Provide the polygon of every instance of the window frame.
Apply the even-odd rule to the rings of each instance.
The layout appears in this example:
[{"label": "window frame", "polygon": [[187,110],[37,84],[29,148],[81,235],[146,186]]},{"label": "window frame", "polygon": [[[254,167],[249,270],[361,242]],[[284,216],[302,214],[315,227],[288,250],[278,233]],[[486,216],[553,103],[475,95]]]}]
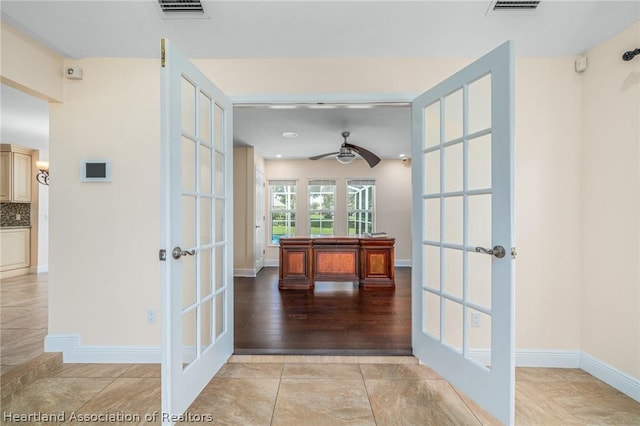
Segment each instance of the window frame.
[{"label": "window frame", "polygon": [[[346,195],[346,216],[347,236],[367,235],[365,234],[376,232],[376,183],[375,179],[349,178],[345,181]],[[354,186],[357,185],[366,185],[372,188],[371,193],[371,208],[358,208],[350,209],[350,205],[349,200],[351,192],[350,191],[350,186]],[[350,221],[350,217],[352,213],[368,216],[370,217],[370,221],[364,221],[365,224],[369,223],[371,229],[364,232],[355,232],[358,228],[358,225],[354,226],[354,232],[351,233]],[[357,223],[363,221],[355,221]],[[360,231],[364,231],[361,228]]]},{"label": "window frame", "polygon": [[[335,235],[336,225],[336,205],[337,183],[337,179],[309,179],[307,186],[308,214],[308,223],[309,235],[311,238],[320,237],[327,237]],[[333,186],[333,201],[331,209],[321,208],[323,209],[312,209],[312,201],[311,199],[312,195],[311,186]],[[326,222],[331,222],[331,234],[326,234],[322,233],[318,234],[314,234],[312,231],[313,228],[312,223],[318,220],[311,217],[315,214],[321,214],[323,217],[319,219],[321,224],[320,229],[326,229],[321,225]],[[330,219],[324,219],[324,215],[326,215],[329,214],[333,217]],[[314,193],[312,194],[324,194],[324,192]]]},{"label": "window frame", "polygon": [[[279,239],[282,238],[296,237],[296,228],[298,219],[297,214],[298,183],[297,180],[285,179],[268,179],[269,193],[269,228],[268,237],[269,239],[268,246],[279,246]],[[273,200],[274,202],[274,195],[273,188],[276,186],[281,186],[292,187],[292,191],[283,193],[287,198],[287,204],[293,204],[293,208],[277,209],[274,210]],[[274,235],[273,231],[274,227],[274,212],[279,213],[284,213],[287,218],[285,228],[287,232],[283,235],[278,237],[278,241],[274,241]],[[291,202],[291,198],[293,198],[293,202]],[[290,226],[292,222],[294,226]]]}]

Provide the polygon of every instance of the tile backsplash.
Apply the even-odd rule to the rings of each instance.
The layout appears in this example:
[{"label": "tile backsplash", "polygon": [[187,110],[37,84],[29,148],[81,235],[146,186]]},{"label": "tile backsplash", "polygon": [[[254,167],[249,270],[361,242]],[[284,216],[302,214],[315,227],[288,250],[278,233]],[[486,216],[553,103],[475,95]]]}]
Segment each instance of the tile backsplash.
[{"label": "tile backsplash", "polygon": [[[31,225],[31,203],[10,203],[0,203],[0,227],[27,226]],[[16,219],[19,214],[20,219]]]}]

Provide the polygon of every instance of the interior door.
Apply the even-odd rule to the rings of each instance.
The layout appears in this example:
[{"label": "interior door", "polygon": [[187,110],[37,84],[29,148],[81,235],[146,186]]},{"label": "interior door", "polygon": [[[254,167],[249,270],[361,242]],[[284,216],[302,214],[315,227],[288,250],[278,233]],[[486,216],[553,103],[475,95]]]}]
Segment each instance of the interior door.
[{"label": "interior door", "polygon": [[514,262],[512,257],[513,225],[513,105],[514,67],[512,42],[507,42],[415,99],[412,107],[413,219],[413,254],[412,287],[413,309],[412,342],[415,355],[504,423],[512,424],[514,420]]},{"label": "interior door", "polygon": [[263,172],[256,168],[255,173],[255,222],[254,245],[255,273],[259,272],[264,267],[265,247],[265,185],[265,178]]},{"label": "interior door", "polygon": [[232,105],[223,93],[196,68],[167,40],[162,39],[163,56],[161,72],[162,154],[162,244],[165,251],[163,266],[162,335],[162,407],[164,424],[174,423],[169,415],[181,415],[229,357],[233,350],[232,217]]}]

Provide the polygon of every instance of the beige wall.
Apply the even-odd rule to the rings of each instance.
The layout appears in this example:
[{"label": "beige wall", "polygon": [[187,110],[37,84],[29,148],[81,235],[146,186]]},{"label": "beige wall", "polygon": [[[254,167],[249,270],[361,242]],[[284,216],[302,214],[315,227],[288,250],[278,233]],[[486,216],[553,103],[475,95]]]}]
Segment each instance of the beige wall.
[{"label": "beige wall", "polygon": [[[336,235],[347,235],[346,217],[340,216],[338,212],[346,212],[346,179],[374,178],[376,182],[376,211],[375,222],[377,231],[384,231],[390,236],[396,238],[395,249],[395,261],[409,262],[411,258],[411,172],[410,163],[399,160],[384,160],[374,168],[370,168],[364,160],[358,159],[349,165],[342,165],[333,159],[312,162],[307,160],[266,160],[266,179],[297,179],[297,215],[296,232],[299,237],[309,235],[308,210],[308,181],[312,179],[336,179],[336,210],[335,229]],[[278,258],[278,247],[268,246],[266,259],[274,263]]]},{"label": "beige wall", "polygon": [[583,150],[582,155],[583,179],[582,222],[583,286],[581,293],[582,312],[580,347],[584,352],[613,366],[635,377],[640,377],[640,134],[640,56],[628,63],[621,59],[622,53],[640,46],[640,22],[587,53],[588,68],[583,77]]},{"label": "beige wall", "polygon": [[[158,254],[160,242],[160,69],[158,60],[126,59],[86,59],[75,63],[83,68],[84,80],[65,80],[65,102],[51,107],[50,154],[52,182],[50,188],[50,275],[49,334],[80,334],[82,345],[160,345],[160,321],[147,325],[145,314],[147,307],[160,311],[161,281]],[[82,159],[108,159],[112,161],[112,183],[81,183],[80,178],[80,163]]]},{"label": "beige wall", "polygon": [[256,220],[255,215],[255,189],[256,169],[264,172],[264,158],[252,147],[236,147],[233,151],[234,167],[233,171],[234,203],[233,209],[234,213],[234,275],[253,275],[256,261],[254,249],[255,245],[254,232]]}]

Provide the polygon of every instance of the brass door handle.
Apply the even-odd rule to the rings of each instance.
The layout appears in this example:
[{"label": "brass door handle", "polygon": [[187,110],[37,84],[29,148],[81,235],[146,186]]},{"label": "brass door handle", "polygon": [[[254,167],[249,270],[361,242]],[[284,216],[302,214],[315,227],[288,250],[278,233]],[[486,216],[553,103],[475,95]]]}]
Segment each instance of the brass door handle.
[{"label": "brass door handle", "polygon": [[488,249],[481,247],[477,247],[476,246],[475,251],[479,253],[484,253],[486,254],[495,256],[497,258],[502,258],[506,255],[506,251],[504,247],[497,245],[499,246],[496,246],[492,249]]}]

